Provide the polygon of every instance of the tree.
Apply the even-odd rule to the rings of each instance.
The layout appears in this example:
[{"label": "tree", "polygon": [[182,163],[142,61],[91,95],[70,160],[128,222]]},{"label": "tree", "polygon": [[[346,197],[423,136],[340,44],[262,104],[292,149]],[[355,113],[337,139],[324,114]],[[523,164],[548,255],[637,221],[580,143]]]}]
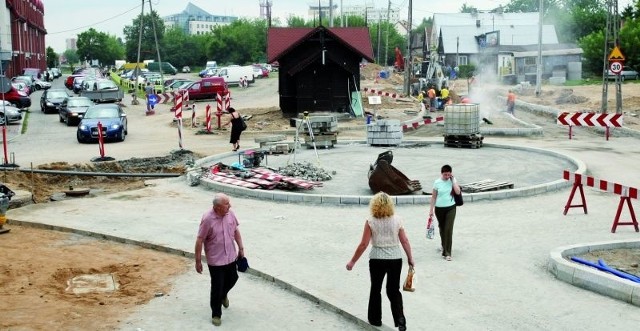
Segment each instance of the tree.
[{"label": "tree", "polygon": [[142,37],[140,41],[140,60],[147,59],[152,59],[156,58],[156,47],[154,33],[154,25],[159,44],[161,49],[165,46],[162,42],[165,32],[165,26],[163,21],[158,15],[156,11],[152,11],[151,14],[139,15],[133,20],[132,25],[124,27],[123,32],[125,36],[125,55],[128,62],[136,62],[138,58],[138,46],[140,26],[140,22],[142,21]]},{"label": "tree", "polygon": [[469,5],[466,3],[464,3],[461,7],[460,9],[460,13],[471,13],[476,12],[478,11],[477,7]]},{"label": "tree", "polygon": [[46,59],[47,67],[52,68],[57,67],[58,63],[58,54],[54,51],[52,47],[47,47],[46,50]]},{"label": "tree", "polygon": [[71,49],[67,49],[63,54],[67,62],[68,63],[72,65],[78,63],[79,59],[79,57],[76,52],[76,51]]},{"label": "tree", "polygon": [[92,28],[87,31],[79,34],[77,39],[78,55],[81,59],[92,60],[97,60],[101,65],[112,64],[118,59],[122,59],[124,55],[124,48],[120,40],[118,40],[115,36],[109,35],[103,32],[99,32]]}]

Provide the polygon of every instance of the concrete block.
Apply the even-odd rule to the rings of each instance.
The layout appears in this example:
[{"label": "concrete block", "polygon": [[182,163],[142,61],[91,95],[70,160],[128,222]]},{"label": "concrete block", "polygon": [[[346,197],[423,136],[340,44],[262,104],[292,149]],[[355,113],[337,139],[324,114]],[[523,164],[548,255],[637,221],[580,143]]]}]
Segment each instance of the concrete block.
[{"label": "concrete block", "polygon": [[340,200],[340,203],[343,204],[360,204],[360,197],[358,196],[342,196]]},{"label": "concrete block", "polygon": [[634,288],[632,282],[615,276],[610,275],[592,268],[580,265],[577,265],[574,272],[574,275],[572,284],[595,292],[604,295],[626,302],[631,303],[631,294]]}]

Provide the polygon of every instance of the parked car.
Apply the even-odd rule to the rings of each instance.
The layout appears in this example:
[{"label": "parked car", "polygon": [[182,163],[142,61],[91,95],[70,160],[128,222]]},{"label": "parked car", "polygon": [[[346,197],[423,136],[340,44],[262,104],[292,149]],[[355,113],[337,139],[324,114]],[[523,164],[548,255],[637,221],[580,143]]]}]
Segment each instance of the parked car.
[{"label": "parked car", "polygon": [[50,111],[55,112],[59,110],[60,106],[65,99],[69,97],[69,95],[66,90],[62,89],[48,89],[43,92],[40,99],[40,103],[41,111],[46,114]]},{"label": "parked car", "polygon": [[207,77],[212,77],[217,76],[218,70],[218,68],[205,68],[204,70],[200,71],[198,75],[202,78]]},{"label": "parked car", "polygon": [[228,86],[222,77],[208,77],[192,83],[183,88],[189,92],[189,100],[208,99],[215,99],[218,93],[228,93]]},{"label": "parked car", "polygon": [[59,114],[59,121],[66,123],[68,127],[74,124],[77,125],[81,120],[89,107],[94,105],[93,101],[86,97],[77,97],[73,96],[65,99],[61,104],[58,112]]},{"label": "parked car", "polygon": [[19,122],[22,118],[22,115],[20,109],[16,107],[8,105],[0,105],[0,126],[9,123]]},{"label": "parked car", "polygon": [[182,88],[180,87],[184,88],[187,84],[190,84],[194,82],[190,80],[186,80],[178,79],[165,86],[165,90],[168,91],[172,91]]},{"label": "parked car", "polygon": [[[625,81],[627,79],[631,79],[638,80],[640,76],[638,72],[630,67],[626,66],[624,66],[622,71],[619,73],[621,81]],[[608,70],[608,79],[614,79],[617,75],[610,70]]]},{"label": "parked car", "polygon": [[43,80],[37,79],[35,79],[34,84],[36,90],[45,90],[51,88],[52,84]]},{"label": "parked car", "polygon": [[29,87],[23,82],[11,82],[12,86],[16,88],[17,90],[22,92],[26,94],[26,95],[30,95],[31,93],[31,91]]},{"label": "parked car", "polygon": [[86,78],[86,76],[78,76],[74,78],[72,89],[74,93],[79,94],[82,89],[82,87],[83,83]]},{"label": "parked car", "polygon": [[254,64],[253,67],[254,76],[257,78],[267,78],[269,75],[269,70],[267,69],[263,66],[259,64]]},{"label": "parked car", "polygon": [[15,76],[17,77],[13,77],[11,81],[17,83],[23,83],[29,88],[29,92],[28,93],[30,94],[34,92],[36,88],[35,85],[35,81],[32,77],[28,76]]},{"label": "parked car", "polygon": [[28,94],[24,92],[20,91],[12,84],[11,88],[8,92],[4,93],[4,99],[14,105],[20,109],[29,108],[31,105],[31,100]]},{"label": "parked car", "polygon": [[42,79],[42,70],[38,68],[24,68],[22,74],[24,76],[28,76],[33,78],[34,79],[39,78],[37,79]]},{"label": "parked car", "polygon": [[51,68],[51,71],[53,75],[54,80],[56,78],[58,78],[62,76],[61,70],[58,68]]},{"label": "parked car", "polygon": [[95,141],[99,138],[98,127],[98,121],[102,126],[102,135],[104,140],[115,140],[124,141],[128,133],[127,128],[127,118],[126,114],[118,104],[101,104],[91,106],[88,108],[78,126],[77,133],[77,139],[79,143]]},{"label": "parked car", "polygon": [[190,73],[191,71],[190,67],[189,66],[185,66],[182,68],[182,72],[185,73]]},{"label": "parked car", "polygon": [[80,77],[85,75],[83,74],[74,74],[67,76],[64,83],[66,88],[70,90],[74,89],[73,88],[73,84],[76,77]]},{"label": "parked car", "polygon": [[98,103],[105,102],[121,102],[124,95],[119,86],[113,81],[109,79],[99,78],[101,79],[92,80],[89,84],[85,85],[85,89],[81,91],[80,95],[85,96],[89,98],[94,102]]}]

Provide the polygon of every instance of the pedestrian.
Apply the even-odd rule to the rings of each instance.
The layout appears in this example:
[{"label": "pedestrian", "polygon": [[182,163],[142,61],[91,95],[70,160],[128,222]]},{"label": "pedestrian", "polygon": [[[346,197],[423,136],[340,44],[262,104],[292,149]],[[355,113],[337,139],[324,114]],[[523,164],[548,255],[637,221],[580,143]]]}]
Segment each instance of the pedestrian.
[{"label": "pedestrian", "polygon": [[244,89],[245,85],[245,81],[244,77],[241,76],[239,80],[239,87],[242,89]]},{"label": "pedestrian", "polygon": [[233,107],[229,107],[227,110],[231,116],[228,122],[223,125],[227,126],[231,125],[231,129],[230,142],[233,147],[232,151],[237,151],[240,147],[239,142],[241,134],[243,130],[243,120],[239,112],[234,109]]},{"label": "pedestrian", "polygon": [[244,88],[248,88],[249,84],[248,78],[245,74],[243,82]]},{"label": "pedestrian", "polygon": [[515,104],[516,96],[513,90],[511,88],[508,92],[506,104],[507,106],[507,112],[512,115],[514,115],[514,108]]},{"label": "pedestrian", "polygon": [[412,255],[410,243],[404,229],[402,220],[395,215],[393,198],[383,192],[379,192],[371,198],[369,205],[371,217],[365,221],[362,238],[353,256],[345,268],[350,271],[371,242],[372,247],[369,253],[369,271],[371,284],[369,296],[368,311],[368,320],[371,325],[382,326],[381,292],[383,280],[386,274],[386,293],[390,303],[394,324],[400,330],[406,330],[406,319],[403,312],[403,302],[400,290],[400,278],[402,267],[402,253],[400,246],[404,249],[410,268],[415,266]]},{"label": "pedestrian", "polygon": [[428,92],[427,90],[427,95],[429,99],[430,103],[430,111],[435,111],[437,106],[436,103],[436,93],[435,89],[433,85],[430,85]]},{"label": "pedestrian", "polygon": [[442,256],[446,261],[451,261],[453,228],[456,215],[456,206],[453,195],[453,190],[457,194],[461,194],[461,189],[454,177],[452,173],[452,167],[449,165],[443,165],[441,168],[441,177],[434,181],[430,203],[429,217],[433,217],[435,210],[435,215],[438,222],[439,232],[441,240]]},{"label": "pedestrian", "polygon": [[[228,308],[230,303],[228,296],[229,291],[233,288],[239,278],[236,267],[236,260],[245,256],[241,234],[238,228],[239,223],[235,214],[230,208],[230,198],[221,192],[214,196],[212,209],[207,211],[202,217],[195,245],[195,267],[197,272],[201,274],[203,270],[201,255],[204,246],[205,256],[211,280],[210,305],[212,312],[212,322],[216,327],[221,325],[222,306]],[[236,252],[236,243],[238,247]]]},{"label": "pedestrian", "polygon": [[154,92],[150,82],[147,82],[144,91],[145,89],[146,105],[146,113],[149,114],[153,113],[154,105],[151,104],[150,97]]}]

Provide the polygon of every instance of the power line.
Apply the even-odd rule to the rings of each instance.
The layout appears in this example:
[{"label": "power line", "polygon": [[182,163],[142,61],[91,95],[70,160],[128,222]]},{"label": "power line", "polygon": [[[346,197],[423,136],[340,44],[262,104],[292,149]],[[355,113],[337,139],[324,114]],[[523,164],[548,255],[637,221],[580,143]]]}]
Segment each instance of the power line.
[{"label": "power line", "polygon": [[96,25],[112,20],[141,7],[141,5],[138,5],[134,7],[121,13],[114,16],[98,22],[83,26],[71,29],[60,31],[52,32],[48,32],[46,33],[50,35],[55,34],[65,33],[82,29],[95,26]]}]

